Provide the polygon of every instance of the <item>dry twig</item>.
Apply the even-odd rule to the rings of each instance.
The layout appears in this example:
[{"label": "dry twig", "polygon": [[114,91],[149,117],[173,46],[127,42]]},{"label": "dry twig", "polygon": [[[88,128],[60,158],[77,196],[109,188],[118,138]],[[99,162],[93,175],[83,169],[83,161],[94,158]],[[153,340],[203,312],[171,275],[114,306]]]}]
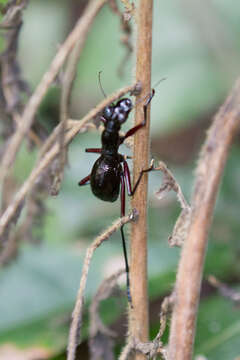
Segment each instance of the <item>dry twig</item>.
[{"label": "dry twig", "polygon": [[174,307],[170,332],[169,353],[169,360],[191,360],[195,333],[195,326],[203,268],[209,230],[217,194],[221,178],[229,149],[235,135],[239,129],[240,123],[240,80],[239,78],[229,96],[215,117],[202,150],[196,172],[196,177],[194,191],[191,204],[192,209],[191,222],[189,228],[187,237],[184,243],[178,270],[175,290],[176,292],[176,301]]},{"label": "dry twig", "polygon": [[129,215],[119,219],[101,235],[97,237],[87,250],[83,266],[82,274],[76,302],[74,310],[72,316],[72,323],[70,329],[68,345],[68,355],[67,360],[74,360],[75,356],[76,348],[79,342],[81,326],[83,306],[84,302],[84,295],[87,278],[88,273],[90,264],[94,251],[105,241],[116,231],[123,225],[134,219],[136,215],[134,211],[133,213]]},{"label": "dry twig", "polygon": [[[24,105],[24,95],[30,95],[30,91],[28,85],[23,79],[18,59],[18,46],[20,31],[22,27],[22,22],[23,12],[28,4],[28,0],[17,1],[13,0],[8,2],[4,8],[4,15],[0,26],[4,32],[5,41],[4,50],[0,55],[1,77],[1,88],[3,95],[4,103],[2,106],[2,113],[4,110],[7,116],[7,121],[2,121],[2,126],[4,130],[2,137],[4,141],[2,149],[8,150],[8,145],[9,137],[13,134],[21,119],[21,115]],[[25,219],[16,232],[6,231],[4,235],[5,248],[0,257],[0,266],[9,262],[12,258],[16,256],[18,248],[20,242],[32,238],[32,229],[36,222],[39,224],[43,218],[44,211],[43,210],[44,206],[42,200],[43,187],[38,187],[38,191],[33,191],[26,204],[27,208]],[[16,187],[10,191],[12,197],[6,196],[15,180],[11,170],[3,181],[2,188],[2,213],[11,201],[16,189]],[[41,138],[43,134],[38,134],[31,128],[28,133],[28,137],[31,141],[30,144],[34,143],[39,146],[42,142]],[[8,227],[10,231],[11,225],[9,222]],[[6,197],[9,197],[6,203]]]},{"label": "dry twig", "polygon": [[34,117],[40,103],[46,92],[56,77],[60,69],[64,63],[67,57],[72,50],[74,46],[80,38],[85,38],[92,22],[100,8],[108,1],[106,0],[92,0],[85,11],[85,15],[81,17],[66,40],[60,48],[51,64],[49,70],[44,75],[40,83],[29,100],[28,104],[27,104],[19,122],[19,125],[8,146],[8,149],[5,153],[2,162],[0,172],[0,179],[4,178],[9,168],[12,164],[23,139],[31,127]]},{"label": "dry twig", "polygon": [[[0,219],[0,236],[1,238],[8,225],[14,217],[17,210],[22,203],[26,196],[32,189],[39,176],[43,173],[42,172],[48,168],[59,152],[59,144],[54,144],[52,148],[48,150],[32,171],[30,175],[16,194],[13,200],[2,215]],[[85,128],[87,123],[103,110],[104,107],[118,99],[120,97],[129,92],[134,92],[136,84],[121,89],[102,101],[97,107],[93,109],[80,121],[76,121],[70,120],[70,126],[65,138],[65,146],[70,143],[75,136],[81,131],[81,129]],[[55,134],[58,132],[56,129]]]},{"label": "dry twig", "polygon": [[[138,223],[132,225],[131,238],[131,249],[130,278],[132,301],[133,305],[129,319],[129,329],[130,335],[142,341],[147,341],[149,331],[148,326],[148,310],[147,287],[147,221],[146,217],[147,213],[147,174],[144,174],[140,183],[132,200],[132,208],[138,209],[139,213],[139,219]],[[136,73],[136,80],[142,84],[142,91],[141,98],[150,93],[151,81],[151,62],[152,40],[152,8],[153,4],[152,0],[141,0],[138,2],[137,15],[137,26]],[[133,172],[133,183],[137,179],[141,170],[147,168],[149,163],[149,142],[150,110],[148,106],[147,115],[147,123],[145,127],[137,132],[134,137]],[[143,108],[142,103],[136,101],[135,124],[141,123],[144,118]],[[142,355],[136,355],[135,359],[143,359]]]},{"label": "dry twig", "polygon": [[1,84],[6,105],[6,111],[12,115],[17,124],[18,122],[19,112],[22,108],[22,101],[21,96],[22,92],[29,93],[28,86],[22,77],[18,60],[17,55],[19,37],[22,24],[22,17],[23,13],[30,0],[24,0],[20,2],[9,2],[3,18],[0,27],[4,32],[5,44],[5,50],[0,54],[1,74]]},{"label": "dry twig", "polygon": [[[58,168],[55,175],[54,182],[52,186],[51,193],[53,195],[57,195],[60,189],[60,186],[63,178],[64,168],[66,160],[67,154],[66,149],[64,146],[64,139],[67,125],[67,121],[70,117],[70,101],[74,80],[76,76],[78,62],[83,48],[85,44],[87,36],[88,29],[90,28],[91,22],[95,19],[92,17],[88,25],[85,29],[85,34],[81,34],[72,52],[69,57],[62,81],[62,87],[60,109],[60,120],[61,124],[59,134],[59,140],[60,148],[59,157]],[[95,17],[105,2],[103,0],[102,6],[97,8],[97,11],[95,11]],[[90,11],[88,6],[82,16],[84,18],[85,14]]]},{"label": "dry twig", "polygon": [[217,288],[222,296],[231,300],[235,303],[238,304],[240,304],[240,292],[223,283],[218,280],[215,276],[212,275],[208,277],[208,279],[209,283],[216,288]]},{"label": "dry twig", "polygon": [[153,359],[155,360],[158,356],[162,355],[160,356],[165,360],[167,360],[167,352],[165,348],[162,345],[161,341],[154,339],[153,341],[149,342],[142,342],[132,337],[128,343],[124,348],[119,358],[119,360],[128,360],[133,353],[139,356],[143,356],[148,359]]},{"label": "dry twig", "polygon": [[159,331],[155,339],[155,341],[160,341],[163,335],[166,328],[168,318],[170,313],[171,313],[175,299],[175,294],[174,292],[169,296],[165,297],[161,305],[160,322],[160,326]]},{"label": "dry twig", "polygon": [[123,33],[121,37],[121,43],[125,46],[126,50],[126,53],[119,66],[118,67],[118,71],[117,71],[120,77],[124,76],[123,75],[124,67],[130,56],[133,51],[133,47],[131,43],[132,28],[130,24],[130,21],[133,15],[135,18],[135,8],[134,3],[131,3],[127,0],[121,0],[121,1],[124,5],[125,10],[122,14],[118,7],[117,2],[116,0],[109,0],[109,5],[114,12],[120,17],[121,25],[121,29]]},{"label": "dry twig", "polygon": [[162,199],[168,192],[172,190],[176,192],[178,200],[182,209],[182,210],[176,222],[172,233],[168,240],[170,246],[182,246],[187,234],[188,229],[190,224],[191,214],[191,209],[184,197],[181,188],[175,179],[173,175],[167,167],[163,162],[159,162],[159,166],[153,170],[158,170],[162,171],[164,175],[162,184],[160,189],[156,193],[157,199]]},{"label": "dry twig", "polygon": [[[9,1],[6,6],[3,19],[0,26],[4,30],[5,44],[5,48],[0,57],[1,71],[1,79],[2,91],[4,96],[5,106],[5,110],[12,118],[15,123],[10,132],[12,134],[14,127],[19,126],[21,119],[21,115],[23,108],[23,94],[30,95],[30,91],[27,83],[22,77],[21,71],[18,59],[18,52],[17,54],[20,31],[22,27],[22,19],[23,13],[29,2],[29,0],[22,0],[21,2],[15,1]],[[35,132],[31,128],[28,134],[30,140],[34,142],[37,146],[41,146],[41,140]],[[9,127],[9,120],[3,124]],[[6,137],[10,136],[10,134]]]},{"label": "dry twig", "polygon": [[148,359],[156,359],[161,354],[162,358],[167,360],[167,351],[164,347],[161,338],[166,328],[168,318],[171,312],[175,296],[173,292],[169,297],[165,297],[161,305],[160,322],[160,327],[158,332],[155,338],[150,342],[142,342],[135,338],[131,337],[126,345],[123,350],[118,360],[128,360],[129,356],[133,351],[138,352],[148,357]]},{"label": "dry twig", "polygon": [[114,339],[118,336],[114,331],[105,326],[101,320],[99,312],[100,302],[108,298],[112,295],[119,298],[122,294],[123,297],[124,292],[120,288],[117,283],[120,276],[125,273],[125,269],[121,269],[103,281],[98,290],[92,301],[89,311],[90,317],[90,328],[89,333],[90,337],[89,342],[89,347],[91,355],[91,360],[96,360],[100,359],[113,360],[114,358]]}]

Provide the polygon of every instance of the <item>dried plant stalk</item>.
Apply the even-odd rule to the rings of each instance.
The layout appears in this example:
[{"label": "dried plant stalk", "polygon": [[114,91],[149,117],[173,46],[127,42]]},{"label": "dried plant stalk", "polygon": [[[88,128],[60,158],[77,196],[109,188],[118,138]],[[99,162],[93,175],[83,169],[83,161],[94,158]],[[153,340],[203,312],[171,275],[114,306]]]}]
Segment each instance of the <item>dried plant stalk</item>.
[{"label": "dried plant stalk", "polygon": [[75,355],[77,346],[80,340],[80,335],[82,316],[84,300],[84,296],[87,278],[91,260],[94,252],[101,244],[105,241],[116,231],[123,225],[134,219],[133,218],[134,214],[132,214],[122,218],[118,220],[102,234],[96,238],[87,250],[83,266],[82,274],[76,302],[74,310],[72,316],[72,322],[69,335],[68,350],[68,355],[67,360],[75,360]]},{"label": "dried plant stalk", "polygon": [[[132,226],[131,239],[131,252],[130,275],[130,282],[133,305],[131,310],[129,328],[130,335],[137,338],[142,341],[147,341],[149,329],[148,326],[148,310],[147,287],[147,223],[146,219],[147,213],[147,174],[144,174],[142,179],[132,201],[132,207],[139,211],[139,221]],[[151,85],[151,59],[152,37],[152,10],[153,4],[152,0],[140,0],[137,9],[137,49],[136,80],[141,82],[142,88],[142,92],[139,98],[149,94]],[[141,170],[147,168],[149,163],[149,107],[147,113],[147,122],[146,126],[138,131],[134,137],[134,157],[133,179],[135,182]],[[140,124],[143,120],[143,106],[141,102],[136,104],[135,120],[135,124]],[[136,354],[135,359],[142,359],[146,357],[141,354]]]},{"label": "dried plant stalk", "polygon": [[64,43],[60,48],[51,64],[49,70],[44,75],[42,79],[29,101],[19,122],[19,125],[8,146],[8,151],[4,155],[1,166],[0,173],[0,178],[3,179],[13,162],[24,137],[31,127],[35,114],[42,99],[55,78],[67,57],[80,37],[85,38],[92,22],[99,10],[108,0],[92,0],[85,11],[85,15],[81,17]]},{"label": "dried plant stalk", "polygon": [[114,349],[115,341],[113,341],[117,339],[117,333],[106,326],[101,319],[100,312],[100,305],[103,300],[107,299],[112,296],[118,298],[125,297],[125,292],[121,289],[117,283],[121,275],[125,274],[125,269],[120,269],[115,273],[104,280],[100,286],[97,292],[93,298],[89,311],[90,322],[89,337],[88,343],[91,356],[91,360],[100,360],[98,359],[114,360]]},{"label": "dried plant stalk", "polygon": [[155,170],[159,170],[163,172],[163,182],[160,188],[156,193],[157,199],[162,199],[168,192],[172,190],[176,193],[178,201],[182,209],[182,210],[175,224],[173,231],[168,240],[170,246],[182,246],[183,243],[186,237],[187,232],[189,227],[191,215],[191,209],[186,200],[179,185],[171,172],[167,167],[164,162],[159,162],[159,166],[153,169]]},{"label": "dried plant stalk", "polygon": [[239,291],[220,281],[214,276],[212,275],[211,274],[208,278],[208,282],[214,287],[218,289],[220,294],[224,297],[229,299],[235,303],[238,304],[240,304],[240,293]]},{"label": "dried plant stalk", "polygon": [[[64,139],[67,125],[67,121],[70,116],[70,102],[74,81],[76,77],[77,67],[78,63],[81,53],[86,41],[86,36],[81,36],[80,36],[73,50],[69,56],[64,73],[62,81],[61,97],[60,108],[60,120],[61,124],[59,134],[59,140],[60,150],[57,170],[51,192],[54,196],[58,194],[63,177],[65,164],[67,159],[67,149],[64,145]],[[98,11],[94,14],[96,16],[98,12],[104,4],[103,1],[101,7],[97,7]],[[87,36],[87,32],[88,28],[86,28],[86,34]],[[85,11],[89,11],[88,7]],[[92,17],[93,22],[94,17]],[[91,22],[88,24],[91,25]],[[83,17],[85,16],[83,13]]]},{"label": "dried plant stalk", "polygon": [[[0,219],[0,238],[7,227],[14,217],[16,212],[28,193],[31,191],[35,183],[38,178],[42,173],[51,163],[55,158],[59,152],[59,144],[54,144],[44,155],[36,166],[32,171],[30,175],[16,194],[13,200],[9,205],[2,215]],[[77,121],[69,120],[68,132],[65,137],[65,146],[70,143],[75,136],[86,126],[88,122],[92,119],[108,105],[108,104],[113,102],[120,97],[129,92],[134,91],[136,84],[121,89],[102,101],[99,105],[90,111],[81,121]],[[53,140],[50,135],[50,143],[52,144]],[[57,136],[58,132],[57,129],[54,134]],[[46,146],[45,149],[49,147]],[[0,239],[1,244],[1,237]]]},{"label": "dried plant stalk", "polygon": [[191,221],[187,237],[184,243],[179,266],[175,290],[176,296],[171,325],[169,349],[169,360],[188,360],[192,359],[192,355],[195,332],[195,328],[204,261],[208,236],[208,231],[210,226],[218,189],[229,149],[234,136],[239,129],[240,123],[240,80],[239,78],[231,93],[215,117],[213,123],[208,132],[207,138],[202,150],[196,172],[196,177],[194,191],[192,199],[192,207]]}]

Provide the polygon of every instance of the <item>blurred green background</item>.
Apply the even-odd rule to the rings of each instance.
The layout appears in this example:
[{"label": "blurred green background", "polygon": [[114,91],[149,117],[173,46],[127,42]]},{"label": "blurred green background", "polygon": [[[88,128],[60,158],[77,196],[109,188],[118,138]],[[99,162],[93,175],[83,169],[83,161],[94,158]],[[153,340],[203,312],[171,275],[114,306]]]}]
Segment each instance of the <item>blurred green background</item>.
[{"label": "blurred green background", "polygon": [[[168,77],[157,89],[151,108],[152,155],[157,159],[164,160],[175,176],[188,200],[191,196],[197,155],[213,116],[226,97],[239,74],[240,52],[240,3],[235,0],[217,0],[198,2],[187,0],[155,1],[154,12],[152,78],[153,84],[163,77]],[[67,341],[70,318],[77,292],[85,250],[93,239],[119,216],[120,203],[103,203],[93,196],[89,187],[79,188],[77,182],[89,173],[97,155],[84,153],[85,147],[100,147],[100,134],[92,131],[77,136],[69,148],[69,161],[60,193],[57,197],[49,197],[47,201],[48,210],[39,245],[24,244],[17,258],[0,271],[0,354],[3,345],[7,343],[23,348],[40,347],[49,350],[49,359],[63,359]],[[207,253],[195,348],[195,354],[205,355],[208,360],[232,360],[240,357],[240,315],[239,308],[208,285],[206,279],[211,273],[238,290],[240,277],[239,209],[240,195],[239,138],[237,138],[229,156],[218,198]],[[134,81],[134,55],[124,66],[124,75],[121,79],[116,72],[127,50],[120,43],[121,34],[119,18],[105,7],[95,19],[80,60],[72,100],[72,118],[79,119],[103,98],[97,82],[97,73],[102,70],[102,84],[107,94]],[[37,86],[58,48],[68,34],[86,1],[33,0],[24,13],[24,23],[20,39],[19,56],[23,75],[33,89]],[[162,178],[161,173],[153,173],[149,177],[149,284],[151,306],[151,335],[156,335],[159,322],[158,314],[163,296],[169,294],[173,286],[179,257],[179,249],[169,248],[167,241],[180,211],[175,194],[170,194],[160,202],[153,195],[160,186]],[[95,252],[88,279],[86,296],[87,302],[96,291],[102,279],[124,265],[119,232]],[[38,117],[42,124],[50,129],[59,122],[59,88],[56,83],[48,93],[41,106]],[[18,156],[15,171],[19,184],[27,177],[36,159],[36,151],[29,152],[25,145]],[[120,315],[118,311],[109,312],[109,306],[103,306],[102,313],[107,323],[117,322]],[[131,127],[132,116],[126,126]],[[129,150],[122,146],[123,153]],[[85,330],[84,339],[88,336]]]}]

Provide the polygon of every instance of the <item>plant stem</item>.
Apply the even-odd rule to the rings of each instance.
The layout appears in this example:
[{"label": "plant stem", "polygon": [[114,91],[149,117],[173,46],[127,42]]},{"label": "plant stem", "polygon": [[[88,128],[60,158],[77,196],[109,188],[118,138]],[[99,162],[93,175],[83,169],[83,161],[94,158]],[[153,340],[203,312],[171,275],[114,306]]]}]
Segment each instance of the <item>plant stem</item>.
[{"label": "plant stem", "polygon": [[30,98],[19,121],[19,126],[9,142],[7,149],[1,161],[0,172],[0,180],[4,179],[10,167],[13,163],[24,137],[28,132],[34,120],[34,116],[45,94],[63,65],[67,57],[71,52],[74,46],[79,39],[85,40],[92,23],[100,9],[104,6],[107,0],[91,0],[88,5],[83,16],[79,19],[74,28],[60,48],[47,71],[33,94]]},{"label": "plant stem", "polygon": [[239,130],[240,122],[240,78],[236,84],[231,93],[217,114],[208,132],[208,135],[202,150],[196,172],[196,177],[192,202],[192,214],[191,221],[188,233],[182,252],[177,275],[175,302],[172,318],[169,347],[168,360],[191,360],[194,342],[195,330],[203,268],[209,230],[216,200],[217,193],[229,149],[234,137]]},{"label": "plant stem", "polygon": [[[133,307],[131,310],[129,327],[130,335],[142,341],[147,341],[149,329],[148,320],[147,274],[147,185],[148,177],[145,173],[132,200],[132,208],[136,208],[139,213],[139,221],[132,224],[131,239],[131,256],[130,273],[131,291]],[[152,40],[152,12],[153,4],[152,0],[139,0],[137,19],[137,45],[136,80],[141,82],[142,87],[142,91],[139,100],[150,93],[151,81],[151,62]],[[133,178],[134,184],[141,170],[149,167],[149,107],[148,109],[147,123],[144,128],[138,131],[134,137],[134,159]],[[143,101],[136,100],[135,124],[140,124],[143,120]],[[135,359],[143,359],[146,357],[137,353]]]},{"label": "plant stem", "polygon": [[[50,135],[49,139],[44,146],[44,151],[42,151],[42,156],[37,164],[33,169],[29,176],[15,195],[12,201],[8,206],[0,218],[0,238],[3,234],[14,217],[17,210],[20,205],[20,203],[24,201],[26,196],[32,189],[37,179],[47,168],[52,162],[59,153],[60,149],[59,144],[55,142],[57,136],[60,130],[60,126],[59,124],[55,131],[52,134],[55,136]],[[122,88],[114,93],[107,98],[106,98],[79,121],[76,120],[71,122],[69,127],[68,132],[65,137],[64,146],[67,146],[74,138],[86,125],[89,122],[108,105],[122,96],[131,91],[134,91],[136,84]],[[0,239],[0,246],[1,244],[1,237]]]}]

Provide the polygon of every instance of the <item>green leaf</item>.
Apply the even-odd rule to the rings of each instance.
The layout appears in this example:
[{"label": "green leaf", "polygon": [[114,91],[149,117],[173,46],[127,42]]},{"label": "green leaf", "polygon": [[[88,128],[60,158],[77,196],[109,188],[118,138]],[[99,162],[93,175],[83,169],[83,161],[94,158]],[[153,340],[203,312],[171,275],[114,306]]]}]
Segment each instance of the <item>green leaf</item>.
[{"label": "green leaf", "polygon": [[[5,341],[12,342],[21,345],[40,344],[50,346],[55,349],[66,345],[70,315],[73,309],[79,284],[82,264],[82,256],[77,255],[75,251],[65,248],[58,248],[45,245],[33,248],[27,246],[16,262],[1,272],[0,281],[1,294],[0,301],[1,322],[0,323],[0,339],[1,343]],[[86,290],[86,296],[89,296],[97,287],[102,276],[100,267],[95,274],[90,271],[89,276],[89,283]]]},{"label": "green leaf", "polygon": [[219,360],[217,359],[231,360],[240,355],[239,344],[240,330],[239,309],[236,308],[230,300],[223,299],[219,296],[215,296],[201,302],[198,319],[196,343],[195,350],[196,354],[201,354],[207,357],[208,360]]}]

